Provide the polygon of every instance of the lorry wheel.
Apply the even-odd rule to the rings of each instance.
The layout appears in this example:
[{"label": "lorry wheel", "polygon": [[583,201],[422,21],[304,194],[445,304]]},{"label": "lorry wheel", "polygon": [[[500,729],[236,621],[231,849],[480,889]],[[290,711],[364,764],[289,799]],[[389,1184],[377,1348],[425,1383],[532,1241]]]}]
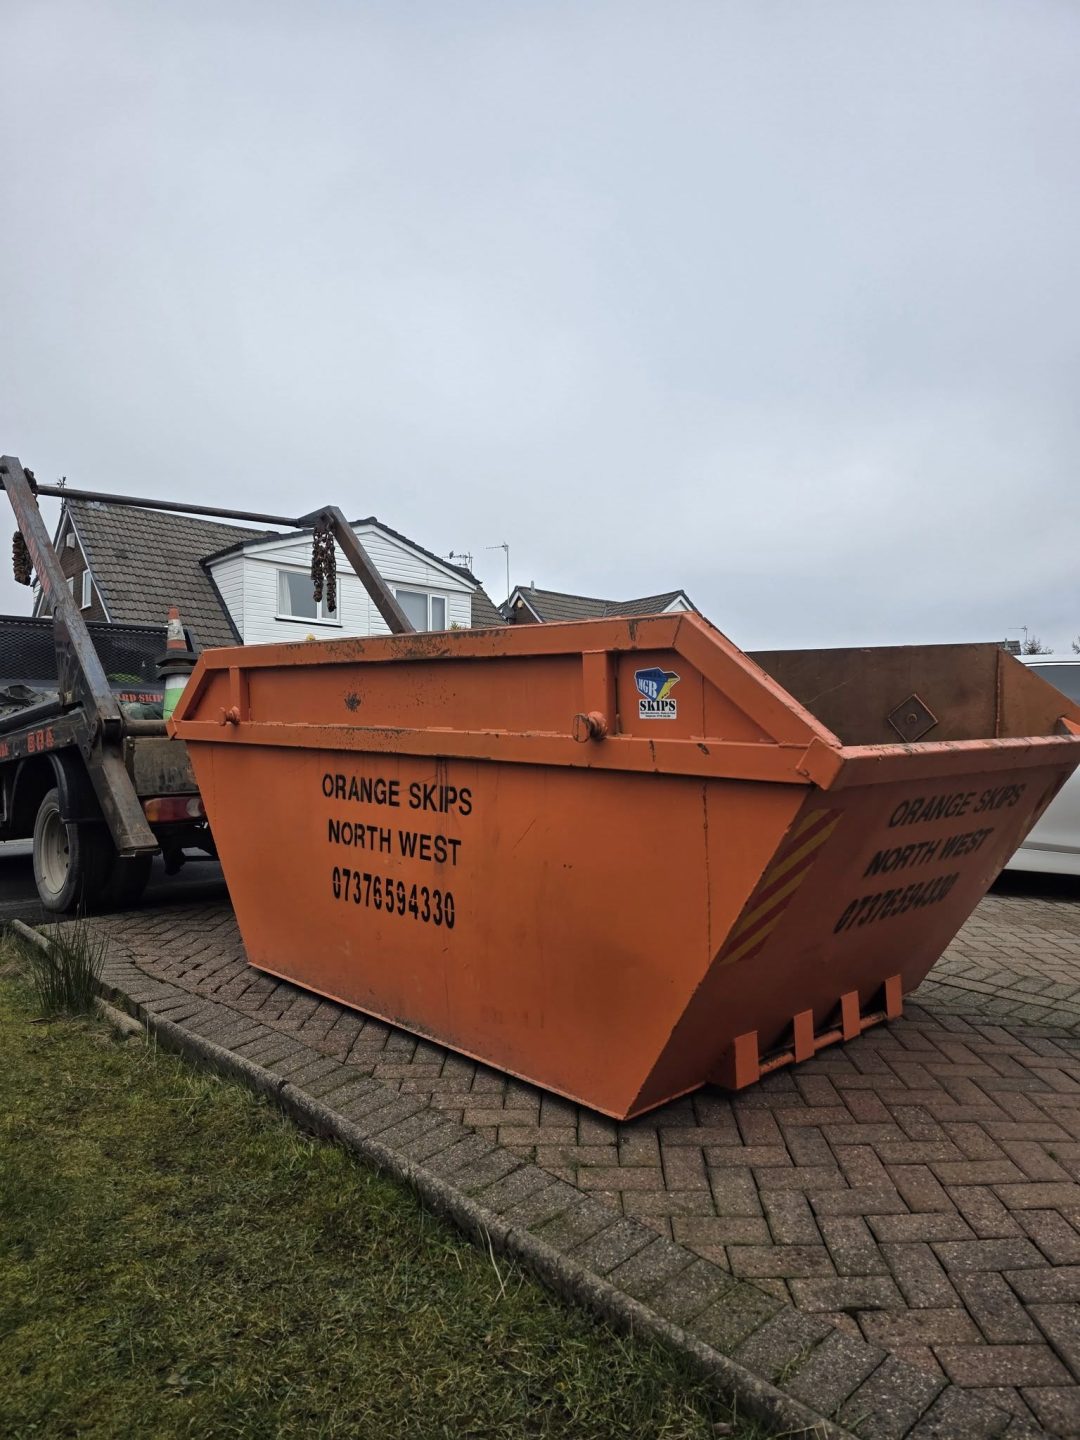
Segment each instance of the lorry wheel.
[{"label": "lorry wheel", "polygon": [[141,854],[130,857],[114,856],[101,896],[101,904],[104,909],[119,910],[135,907],[142,895],[150,877],[153,858],[151,854]]},{"label": "lorry wheel", "polygon": [[58,788],[54,787],[44,795],[37,812],[33,835],[33,863],[35,882],[41,903],[47,910],[64,913],[96,908],[108,873],[112,843],[104,826],[67,824],[61,819]]}]

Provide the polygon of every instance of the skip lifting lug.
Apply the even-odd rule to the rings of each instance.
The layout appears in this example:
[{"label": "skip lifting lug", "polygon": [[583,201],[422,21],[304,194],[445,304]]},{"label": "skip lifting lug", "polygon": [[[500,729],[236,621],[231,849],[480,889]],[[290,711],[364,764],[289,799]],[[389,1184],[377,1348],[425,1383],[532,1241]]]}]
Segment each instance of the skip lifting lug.
[{"label": "skip lifting lug", "polygon": [[572,724],[572,732],[574,740],[580,743],[586,743],[591,740],[599,741],[607,736],[609,728],[607,718],[597,710],[586,713],[582,712],[575,715]]}]

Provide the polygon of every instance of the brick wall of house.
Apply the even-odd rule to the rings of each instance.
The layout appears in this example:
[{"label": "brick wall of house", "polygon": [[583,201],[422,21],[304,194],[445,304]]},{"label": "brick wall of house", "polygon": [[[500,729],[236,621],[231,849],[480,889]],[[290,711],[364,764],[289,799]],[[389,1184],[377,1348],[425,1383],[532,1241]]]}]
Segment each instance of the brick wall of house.
[{"label": "brick wall of house", "polygon": [[[74,547],[69,547],[62,541],[58,554],[65,577],[73,577],[74,581],[76,604],[80,604],[82,593],[81,588],[83,571],[87,568],[85,558],[76,538]],[[91,606],[82,610],[83,619],[93,621],[105,621],[107,617],[96,586],[92,585]]]},{"label": "brick wall of house", "polygon": [[509,623],[517,625],[526,624],[533,624],[537,623],[535,616],[524,603],[521,599],[518,599],[512,611]]}]

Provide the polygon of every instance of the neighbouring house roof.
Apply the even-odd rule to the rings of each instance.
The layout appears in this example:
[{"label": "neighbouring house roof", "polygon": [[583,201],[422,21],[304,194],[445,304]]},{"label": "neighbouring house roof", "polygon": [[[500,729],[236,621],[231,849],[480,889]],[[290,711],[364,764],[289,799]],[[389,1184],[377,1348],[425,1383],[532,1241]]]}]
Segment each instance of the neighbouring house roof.
[{"label": "neighbouring house roof", "polygon": [[178,605],[182,618],[204,648],[237,644],[241,640],[201,561],[208,552],[254,538],[272,538],[272,533],[171,513],[72,499],[64,503],[110,620],[114,622],[163,622],[170,604]]},{"label": "neighbouring house roof", "polygon": [[477,628],[485,628],[502,627],[506,625],[506,620],[492,601],[482,586],[478,584],[472,595],[471,604],[471,611],[472,627]]},{"label": "neighbouring house roof", "polygon": [[[241,643],[241,639],[218,592],[208,563],[249,546],[290,538],[289,532],[265,531],[178,514],[73,499],[64,503],[110,621],[120,622],[163,622],[170,603],[178,605],[184,623],[192,628],[203,648]],[[373,518],[352,522],[357,526],[373,525],[474,585],[471,622],[476,626],[504,625],[505,621],[470,571],[445,560]]]},{"label": "neighbouring house roof", "polygon": [[508,613],[517,598],[521,599],[539,620],[546,623],[610,617],[655,614],[662,613],[677,600],[682,599],[696,610],[686,593],[680,589],[625,601],[618,601],[519,586],[503,608],[503,613]]}]

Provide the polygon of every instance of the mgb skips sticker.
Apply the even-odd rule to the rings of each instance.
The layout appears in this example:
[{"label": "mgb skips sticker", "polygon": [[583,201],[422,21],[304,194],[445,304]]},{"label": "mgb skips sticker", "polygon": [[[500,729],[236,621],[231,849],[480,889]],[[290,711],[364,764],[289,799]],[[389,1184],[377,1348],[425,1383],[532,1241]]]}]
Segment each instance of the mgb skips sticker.
[{"label": "mgb skips sticker", "polygon": [[639,720],[664,720],[677,718],[677,700],[670,695],[673,688],[681,678],[674,672],[667,672],[657,667],[635,671],[635,683],[640,696],[639,703]]}]

